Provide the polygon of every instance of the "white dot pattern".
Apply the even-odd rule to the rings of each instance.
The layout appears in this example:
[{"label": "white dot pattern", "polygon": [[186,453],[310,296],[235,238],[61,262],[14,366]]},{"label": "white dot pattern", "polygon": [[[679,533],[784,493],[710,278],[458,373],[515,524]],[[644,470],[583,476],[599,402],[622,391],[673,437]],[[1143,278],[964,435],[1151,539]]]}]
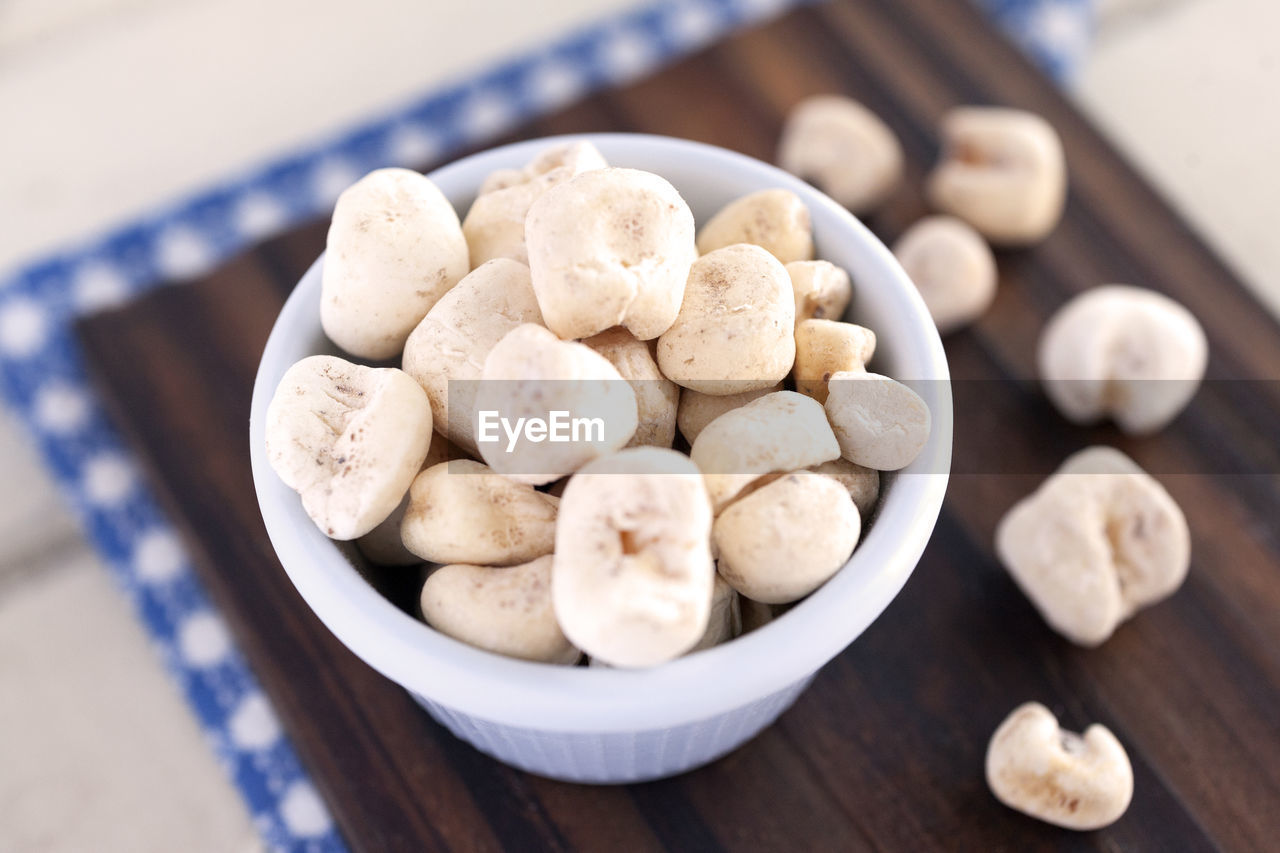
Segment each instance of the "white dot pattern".
[{"label": "white dot pattern", "polygon": [[132,465],[120,454],[112,452],[105,452],[91,458],[84,464],[83,485],[84,495],[90,504],[105,508],[115,506],[123,502],[133,490],[137,478]]},{"label": "white dot pattern", "polygon": [[141,535],[135,547],[133,561],[135,570],[140,580],[152,584],[164,583],[173,579],[179,575],[183,567],[184,557],[181,545],[176,535],[168,529],[153,529]]},{"label": "white dot pattern", "polygon": [[0,307],[0,351],[13,358],[27,358],[37,353],[45,344],[48,337],[49,318],[43,306],[33,300],[26,298],[15,298]]},{"label": "white dot pattern", "polygon": [[86,313],[104,309],[119,304],[125,300],[129,292],[128,280],[113,266],[105,263],[95,262],[82,267],[76,275],[73,285],[73,301],[78,311]]},{"label": "white dot pattern", "polygon": [[185,279],[195,277],[206,271],[211,265],[214,259],[214,254],[211,248],[203,238],[192,229],[184,226],[173,226],[161,234],[157,247],[157,264],[163,276],[170,279]]},{"label": "white dot pattern", "polygon": [[229,732],[233,743],[238,749],[246,751],[255,751],[269,748],[279,740],[281,732],[279,723],[273,710],[263,694],[256,691],[245,696],[237,706],[229,721]]},{"label": "white dot pattern", "polygon": [[89,398],[85,390],[54,379],[38,391],[33,402],[33,413],[35,421],[40,428],[59,436],[66,436],[76,433],[85,427],[89,420],[91,409]]},{"label": "white dot pattern", "polygon": [[231,641],[228,631],[220,618],[210,611],[204,610],[190,615],[181,625],[178,632],[179,651],[185,661],[190,665],[197,668],[207,668],[215,666],[225,661],[231,652]]},{"label": "white dot pattern", "polygon": [[286,790],[281,801],[281,814],[285,824],[291,832],[300,837],[309,838],[323,835],[331,829],[331,819],[326,808],[312,785],[308,782],[298,781],[290,785]]}]

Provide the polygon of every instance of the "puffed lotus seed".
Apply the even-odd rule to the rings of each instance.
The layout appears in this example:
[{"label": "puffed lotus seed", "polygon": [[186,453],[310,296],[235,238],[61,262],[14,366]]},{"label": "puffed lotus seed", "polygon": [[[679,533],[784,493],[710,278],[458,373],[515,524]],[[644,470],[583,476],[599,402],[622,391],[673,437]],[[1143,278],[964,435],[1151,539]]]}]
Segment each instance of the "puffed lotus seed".
[{"label": "puffed lotus seed", "polygon": [[711,395],[736,394],[773,385],[787,376],[795,360],[794,321],[794,300],[790,280],[783,265],[761,247],[739,243],[704,255],[692,265],[679,316],[658,340],[657,361],[664,375],[683,387]]},{"label": "puffed lotus seed", "polygon": [[673,659],[694,647],[707,632],[715,575],[709,544],[712,512],[700,472],[688,457],[670,449],[630,448],[588,463],[568,482],[559,510],[552,588],[555,612],[567,637],[594,659],[616,667],[649,667]]},{"label": "puffed lotus seed", "polygon": [[911,226],[894,245],[893,252],[907,274],[919,291],[940,333],[946,334],[971,324],[988,309],[995,297],[997,281],[996,261],[989,246],[978,232],[959,218],[938,215],[925,218]]},{"label": "puffed lotus seed", "polygon": [[414,480],[409,491],[410,501],[401,526],[403,546],[423,560],[439,563],[464,563],[488,566],[506,566],[526,562],[551,553],[554,547],[558,499],[537,491],[531,486],[499,475],[481,463],[469,460],[456,460],[438,464],[421,472]]},{"label": "puffed lotus seed", "polygon": [[548,663],[571,665],[582,656],[564,635],[556,619],[551,596],[553,561],[549,555],[521,565],[500,567],[453,564],[440,567],[429,575],[421,591],[420,602],[424,620],[441,633],[478,648],[511,657]]},{"label": "puffed lotus seed", "polygon": [[859,371],[834,373],[827,384],[826,413],[839,444],[843,458],[856,464],[882,471],[900,470],[913,462],[927,443],[931,427],[931,412],[918,394],[906,385],[879,374]]},{"label": "puffed lotus seed", "polygon": [[904,159],[901,146],[891,129],[867,108],[849,98],[833,95],[817,95],[804,100],[790,112],[783,131],[778,158],[782,168],[813,183],[824,192],[856,214],[869,213],[884,201],[901,180]]},{"label": "puffed lotus seed", "polygon": [[801,199],[789,190],[772,189],[755,192],[731,202],[704,224],[697,236],[697,250],[703,255],[728,246],[743,243],[759,246],[769,252],[783,264],[799,261],[808,261],[814,256],[810,214]]},{"label": "puffed lotus seed", "polygon": [[1180,304],[1154,291],[1129,286],[1111,285],[1090,289],[1072,299],[1054,314],[1041,336],[1038,356],[1040,376],[1047,394],[1061,413],[1074,423],[1091,424],[1109,416],[1128,434],[1149,434],[1163,428],[1185,408],[1197,390],[1207,367],[1207,337],[1193,315]]},{"label": "puffed lotus seed", "polygon": [[310,356],[291,366],[282,378],[267,409],[265,433],[269,463],[284,483],[299,493],[305,510],[320,529],[332,539],[351,540],[370,532],[396,509],[427,455],[432,435],[432,410],[425,394],[414,380],[399,369],[365,367],[331,356]]},{"label": "puffed lotus seed", "polygon": [[989,787],[1000,802],[1031,817],[1071,830],[1092,830],[1111,825],[1125,813],[1133,794],[1133,772],[1126,751],[1112,733],[1100,724],[1091,725],[1082,735],[1062,729],[1050,710],[1037,702],[1029,702],[1016,708],[1002,723],[991,738],[986,757],[986,776]]},{"label": "puffed lotus seed", "polygon": [[773,604],[798,600],[821,586],[845,564],[857,543],[861,529],[860,516],[847,490],[835,480],[809,471],[795,471],[757,488],[728,506],[716,519],[712,531],[719,553],[719,570],[724,579],[741,594],[757,602]]},{"label": "puffed lotus seed", "polygon": [[589,170],[544,192],[530,207],[525,230],[533,286],[547,327],[563,339],[582,339],[621,324],[642,341],[656,338],[670,327],[680,310],[690,269],[697,256],[692,212],[673,186],[657,175],[635,169],[607,168]]},{"label": "puffed lotus seed", "polygon": [[[401,535],[401,525],[409,504],[409,495],[407,491],[400,502],[388,517],[369,532],[356,540],[356,547],[367,560],[375,565],[390,566],[406,566],[422,564],[423,559],[405,548]],[[463,458],[461,451],[437,433],[432,436],[426,457],[423,462],[420,470],[425,470],[443,462]]]},{"label": "puffed lotus seed", "polygon": [[508,258],[525,263],[529,262],[525,236],[525,224],[529,208],[545,191],[585,171],[604,168],[608,165],[597,149],[590,142],[576,142],[553,147],[541,153],[524,170],[505,170],[488,178],[461,225],[469,247],[471,267],[475,268],[493,258]]},{"label": "puffed lotus seed", "polygon": [[870,329],[850,323],[833,320],[813,319],[799,323],[795,329],[796,356],[793,372],[797,391],[824,404],[828,396],[828,382],[835,373],[863,371],[874,354],[877,336]]},{"label": "puffed lotus seed", "polygon": [[1002,563],[1050,626],[1077,645],[1096,646],[1107,640],[1122,621],[1176,591],[1187,575],[1190,558],[1190,535],[1183,512],[1163,487],[1125,455],[1109,447],[1091,447],[1072,456],[1032,494],[1010,509],[996,529],[996,551]]},{"label": "puffed lotus seed", "polygon": [[[471,454],[477,454],[475,396],[488,352],[509,332],[525,323],[542,324],[542,319],[532,287],[529,270],[525,265],[509,259],[495,259],[477,267],[441,298],[410,335],[404,349],[402,368],[421,384],[430,400],[436,430]],[[451,401],[456,410],[450,413]]]},{"label": "puffed lotus seed", "polygon": [[810,466],[807,470],[830,477],[845,487],[859,512],[860,518],[865,522],[870,516],[878,500],[880,487],[880,474],[877,470],[852,463],[845,459],[840,458],[814,466]]},{"label": "puffed lotus seed", "polygon": [[849,273],[826,260],[810,261],[796,261],[784,265],[792,282],[795,301],[795,318],[797,324],[810,319],[838,320],[842,318],[852,298],[852,286]]},{"label": "puffed lotus seed", "polygon": [[624,328],[615,327],[581,342],[606,358],[631,385],[636,397],[639,424],[628,446],[671,447],[675,438],[677,414],[680,397],[680,388],[662,375],[648,343],[639,340]]},{"label": "puffed lotus seed", "polygon": [[701,431],[691,449],[690,457],[702,472],[714,507],[719,511],[756,480],[768,474],[794,471],[838,458],[841,451],[821,405],[806,396],[791,391],[778,391],[764,396],[720,416]]},{"label": "puffed lotus seed", "polygon": [[718,396],[705,394],[689,389],[682,389],[677,416],[677,422],[681,433],[691,446],[696,440],[701,431],[710,423],[724,413],[744,405],[767,394],[783,390],[783,383],[779,382],[771,386],[734,394]]},{"label": "puffed lotus seed", "polygon": [[701,639],[689,650],[692,652],[713,647],[729,641],[742,633],[742,620],[739,602],[741,596],[717,573],[714,583],[707,628]]},{"label": "puffed lotus seed", "polygon": [[400,353],[408,336],[435,303],[470,270],[469,253],[456,212],[440,190],[425,176],[407,169],[390,168],[373,171],[343,192],[337,201],[328,233],[322,277],[321,320],[326,335],[343,350],[357,357],[378,360],[391,359]]},{"label": "puffed lotus seed", "polygon": [[1023,246],[1040,242],[1056,227],[1064,210],[1067,187],[1066,162],[1057,132],[1040,116],[1020,110],[990,107],[961,107],[948,112],[942,123],[943,146],[941,159],[927,180],[926,193],[936,210],[964,219],[992,243],[1003,246]]}]

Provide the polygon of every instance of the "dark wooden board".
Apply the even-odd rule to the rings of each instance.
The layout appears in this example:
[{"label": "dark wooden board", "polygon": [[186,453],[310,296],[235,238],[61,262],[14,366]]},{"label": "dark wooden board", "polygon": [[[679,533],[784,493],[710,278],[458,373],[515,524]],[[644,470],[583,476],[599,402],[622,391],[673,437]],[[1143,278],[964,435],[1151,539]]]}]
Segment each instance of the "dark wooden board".
[{"label": "dark wooden board", "polygon": [[[918,187],[936,152],[935,121],[952,104],[989,103],[1028,107],[1046,116],[1063,135],[1073,180],[1066,219],[1047,244],[1000,256],[1000,296],[980,324],[946,342],[957,393],[956,474],[934,539],[903,593],[861,639],[833,661],[778,724],[738,752],[681,778],[630,787],[574,787],[504,768],[448,735],[396,688],[348,653],[306,609],[277,563],[260,521],[249,473],[246,430],[252,377],[271,322],[293,284],[323,246],[325,223],[315,223],[254,249],[194,285],[158,290],[130,306],[83,321],[80,335],[102,392],[191,548],[202,577],[230,622],[351,846],[358,850],[501,849],[1040,849],[1265,849],[1280,837],[1280,382],[1280,330],[1223,266],[1064,98],[966,4],[957,0],[844,0],[803,10],[729,40],[625,89],[599,95],[520,130],[519,137],[588,130],[637,130],[694,138],[771,159],[785,110],[805,94],[847,92],[884,117],[904,141],[909,163],[907,186],[869,223],[887,241],[926,211]],[[1127,624],[1100,650],[1077,650],[1047,628],[992,557],[992,532],[1000,515],[1073,447],[1099,441],[1117,444],[1161,477],[1190,517],[1194,544],[1193,571],[1180,593]],[[1158,437],[1129,441],[1110,429],[1071,428],[1052,412],[1032,382],[1035,339],[1046,316],[1074,292],[1112,280],[1164,289],[1199,315],[1211,339],[1210,379],[1185,415]],[[1104,831],[1077,835],[1042,825],[999,806],[985,788],[982,769],[986,740],[1006,712],[1029,698],[1048,703],[1071,728],[1103,721],[1128,746],[1137,777],[1134,803],[1121,822]]]}]

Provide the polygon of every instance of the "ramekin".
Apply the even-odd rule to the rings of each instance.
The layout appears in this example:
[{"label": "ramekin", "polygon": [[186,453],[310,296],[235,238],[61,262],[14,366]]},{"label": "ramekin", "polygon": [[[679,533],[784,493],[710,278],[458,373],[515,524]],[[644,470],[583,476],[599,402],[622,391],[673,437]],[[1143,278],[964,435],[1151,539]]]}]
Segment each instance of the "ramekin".
[{"label": "ramekin", "polygon": [[945,493],[951,456],[952,418],[948,368],[939,336],[918,293],[886,247],[856,218],[807,183],[755,159],[705,144],[649,135],[591,134],[526,141],[479,153],[437,170],[430,176],[461,213],[466,211],[484,177],[495,169],[520,166],[549,144],[574,138],[592,140],[612,164],[653,171],[675,184],[701,223],[725,203],[754,190],[782,187],[797,193],[811,211],[817,255],[849,270],[856,290],[851,318],[877,331],[876,370],[911,382],[930,406],[934,426],[927,446],[912,466],[885,479],[879,508],[848,564],[819,590],[772,623],[734,641],[646,670],[553,666],[510,659],[473,648],[436,632],[382,597],[364,578],[345,549],[325,537],[307,517],[298,498],[270,469],[265,453],[264,418],[272,393],[289,365],[310,354],[335,351],[322,334],[319,314],[322,255],[305,274],[281,311],[263,354],[253,394],[250,433],[251,462],[262,515],[279,560],[305,601],[340,641],[376,670],[406,689],[438,722],[485,753],[528,772],[575,782],[622,783],[671,776],[711,761],[754,737],[792,704],[822,666],[857,638],[884,610],[911,574],[932,533]]}]

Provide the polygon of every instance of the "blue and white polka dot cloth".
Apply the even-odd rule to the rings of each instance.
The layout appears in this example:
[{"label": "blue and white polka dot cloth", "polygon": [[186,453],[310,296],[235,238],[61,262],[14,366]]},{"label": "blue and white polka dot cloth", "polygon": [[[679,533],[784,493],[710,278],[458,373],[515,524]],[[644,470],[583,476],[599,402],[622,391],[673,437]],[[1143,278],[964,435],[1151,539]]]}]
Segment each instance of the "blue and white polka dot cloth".
[{"label": "blue and white polka dot cloth", "polygon": [[[667,0],[570,36],[559,43],[426,98],[409,109],[353,131],[334,142],[269,165],[168,210],[0,279],[0,392],[25,425],[87,533],[134,604],[170,674],[179,682],[223,767],[241,791],[265,843],[275,849],[325,851],[345,849],[326,807],[305,775],[268,702],[192,570],[180,540],[142,484],[138,468],[91,391],[70,323],[77,315],[121,303],[164,281],[196,277],[243,247],[326,211],[343,188],[374,167],[424,162],[490,137],[592,90],[624,82],[707,43],[734,28],[806,0]],[[1067,71],[1085,51],[1090,27],[1089,0],[980,0],[1029,52],[1056,75]]]}]

